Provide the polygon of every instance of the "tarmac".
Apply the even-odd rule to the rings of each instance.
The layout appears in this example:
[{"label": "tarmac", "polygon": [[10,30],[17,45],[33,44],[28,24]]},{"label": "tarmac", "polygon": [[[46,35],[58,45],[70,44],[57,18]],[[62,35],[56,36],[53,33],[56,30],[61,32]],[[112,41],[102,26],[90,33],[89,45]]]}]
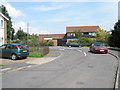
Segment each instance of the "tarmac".
[{"label": "tarmac", "polygon": [[1,67],[1,73],[4,74],[8,72],[19,70],[24,69],[28,67],[31,67],[35,65],[39,65],[42,64],[47,63],[54,60],[60,56],[62,54],[57,50],[50,50],[49,54],[41,58],[33,58],[29,57],[26,59],[19,59],[14,61],[10,59],[6,58],[4,58],[0,59],[1,64],[0,69]]}]

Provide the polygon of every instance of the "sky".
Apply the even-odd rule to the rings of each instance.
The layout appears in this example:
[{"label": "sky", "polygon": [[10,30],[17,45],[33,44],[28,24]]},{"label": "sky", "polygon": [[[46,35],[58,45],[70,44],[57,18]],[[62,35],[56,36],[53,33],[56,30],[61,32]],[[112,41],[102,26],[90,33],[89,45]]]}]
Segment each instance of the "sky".
[{"label": "sky", "polygon": [[29,33],[32,34],[65,34],[66,30],[66,26],[100,26],[100,28],[108,31],[112,29],[113,29],[115,23],[117,22],[118,18],[118,2],[110,2],[106,1],[102,2],[93,2],[95,1],[89,2],[90,1],[82,2],[84,1],[78,2],[71,2],[65,1],[67,2],[59,1],[61,2],[50,1],[46,2],[48,1],[43,2],[35,1],[29,2],[31,1],[10,1],[10,2],[3,0],[5,2],[0,2],[0,5],[5,5],[8,11],[8,12],[12,19],[13,25],[13,29],[14,27],[16,33],[20,26],[24,31],[25,32],[27,32],[27,23],[29,23]]}]

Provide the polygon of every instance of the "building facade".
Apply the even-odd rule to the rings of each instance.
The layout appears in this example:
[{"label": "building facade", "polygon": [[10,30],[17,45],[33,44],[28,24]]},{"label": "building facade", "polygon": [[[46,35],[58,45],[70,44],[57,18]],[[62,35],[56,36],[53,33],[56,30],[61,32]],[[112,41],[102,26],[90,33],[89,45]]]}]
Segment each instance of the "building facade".
[{"label": "building facade", "polygon": [[65,44],[71,40],[75,40],[76,39],[75,32],[76,30],[78,32],[79,30],[82,34],[82,37],[88,37],[92,39],[93,41],[95,38],[95,31],[99,29],[101,27],[97,26],[67,26],[66,29],[66,34],[40,34],[39,37],[41,41],[49,40],[50,41],[54,43],[54,46],[62,46],[67,45]]},{"label": "building facade", "polygon": [[53,42],[54,46],[64,46],[66,43],[66,39],[65,34],[41,34],[39,35],[40,41],[44,41],[48,40],[52,42]]},{"label": "building facade", "polygon": [[10,20],[6,17],[0,12],[0,45],[7,43],[7,21]]},{"label": "building facade", "polygon": [[96,30],[100,29],[100,27],[98,26],[67,26],[66,29],[67,38],[67,42],[71,40],[74,40],[76,38],[75,33],[75,32],[79,32],[79,30],[82,34],[82,37],[88,37],[92,39],[93,41],[95,38],[95,34]]}]

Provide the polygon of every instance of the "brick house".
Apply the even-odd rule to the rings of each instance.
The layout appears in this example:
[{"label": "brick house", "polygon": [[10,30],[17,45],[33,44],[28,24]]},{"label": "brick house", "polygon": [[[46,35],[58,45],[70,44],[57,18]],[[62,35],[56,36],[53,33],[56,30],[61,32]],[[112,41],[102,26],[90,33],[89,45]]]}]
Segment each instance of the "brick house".
[{"label": "brick house", "polygon": [[71,40],[75,40],[76,39],[75,32],[76,31],[80,31],[81,32],[83,37],[88,37],[92,39],[93,41],[95,38],[95,31],[101,27],[97,26],[67,26],[66,29],[66,34],[40,34],[39,37],[41,41],[43,41],[48,40],[53,42],[54,44],[54,46],[63,46],[67,43],[65,42],[69,42]]},{"label": "brick house", "polygon": [[66,44],[66,39],[65,34],[39,34],[39,37],[41,41],[43,41],[48,40],[53,42],[54,46],[62,46]]},{"label": "brick house", "polygon": [[93,41],[95,38],[95,31],[101,27],[98,26],[67,26],[66,29],[67,38],[67,42],[70,40],[74,40],[76,36],[75,35],[75,31],[80,31],[81,32],[83,37],[88,37],[92,39]]},{"label": "brick house", "polygon": [[7,22],[9,19],[0,12],[0,45],[7,43]]}]

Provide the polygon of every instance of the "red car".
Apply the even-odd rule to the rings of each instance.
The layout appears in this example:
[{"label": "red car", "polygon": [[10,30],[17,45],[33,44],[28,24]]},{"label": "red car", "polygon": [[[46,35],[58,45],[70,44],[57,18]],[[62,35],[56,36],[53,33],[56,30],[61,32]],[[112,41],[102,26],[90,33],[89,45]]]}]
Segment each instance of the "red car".
[{"label": "red car", "polygon": [[105,45],[105,44],[97,42],[93,43],[92,42],[90,49],[91,52],[100,53],[108,53],[108,49]]}]

